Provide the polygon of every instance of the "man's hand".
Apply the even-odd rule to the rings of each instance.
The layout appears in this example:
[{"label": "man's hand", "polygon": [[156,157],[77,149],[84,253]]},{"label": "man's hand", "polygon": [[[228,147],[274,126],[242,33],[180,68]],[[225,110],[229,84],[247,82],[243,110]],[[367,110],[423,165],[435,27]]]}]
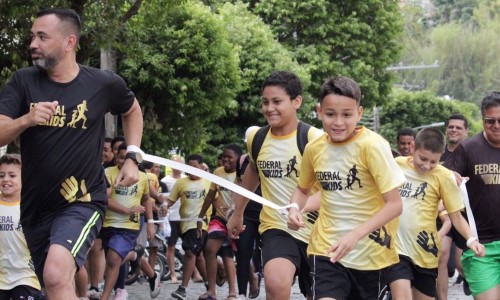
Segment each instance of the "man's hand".
[{"label": "man's hand", "polygon": [[232,239],[239,239],[239,234],[245,230],[245,225],[243,225],[243,215],[241,214],[233,213],[233,214],[228,221],[226,226],[228,230],[228,233]]},{"label": "man's hand", "polygon": [[128,187],[138,182],[139,178],[139,173],[137,164],[132,160],[128,158],[125,162],[118,175],[115,182],[115,187],[121,186],[125,186]]},{"label": "man's hand", "polygon": [[288,228],[295,231],[305,227],[305,223],[304,223],[302,215],[295,207],[291,207],[289,210],[287,224]]},{"label": "man's hand", "polygon": [[48,122],[55,113],[58,105],[58,101],[51,102],[41,102],[34,104],[30,111],[27,115],[29,122],[30,126],[34,126]]}]

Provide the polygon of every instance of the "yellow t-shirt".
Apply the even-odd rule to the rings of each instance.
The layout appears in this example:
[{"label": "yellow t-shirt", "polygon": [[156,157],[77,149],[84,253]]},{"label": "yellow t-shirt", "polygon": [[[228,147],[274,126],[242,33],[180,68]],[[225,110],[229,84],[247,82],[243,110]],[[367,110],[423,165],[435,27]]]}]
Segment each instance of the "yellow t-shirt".
[{"label": "yellow t-shirt", "polygon": [[0,200],[0,286],[0,290],[9,290],[13,289],[17,286],[26,285],[39,290],[40,286],[39,282],[34,272],[34,268],[22,229],[20,222],[20,201],[16,202],[8,202]]},{"label": "yellow t-shirt", "polygon": [[[288,204],[291,198],[293,192],[297,186],[302,158],[297,143],[297,130],[286,136],[274,136],[271,132],[272,128],[267,134],[260,151],[256,163],[260,178],[262,194],[264,198],[280,206],[284,206]],[[304,218],[306,220],[306,227],[297,231],[289,230],[287,226],[287,221],[288,217],[286,212],[276,210],[263,205],[260,216],[261,223],[259,229],[261,234],[267,230],[272,229],[279,229],[287,232],[295,238],[308,244],[311,231],[316,218],[314,213],[304,214]],[[308,142],[322,135],[322,131],[316,128],[312,127],[308,132]],[[253,139],[255,135],[256,130],[249,135],[247,146],[247,150],[251,153]]]},{"label": "yellow t-shirt", "polygon": [[[303,188],[310,188],[318,181],[322,188],[320,213],[312,232],[308,250],[309,255],[329,256],[328,250],[334,242],[369,219],[385,205],[383,194],[400,186],[405,180],[403,173],[398,167],[392,156],[389,143],[376,133],[364,127],[358,127],[358,133],[350,140],[343,143],[329,143],[327,133],[307,145],[304,154],[299,182],[299,186]],[[346,267],[358,270],[378,270],[398,262],[399,258],[394,243],[394,238],[399,220],[397,218],[388,224],[366,236],[360,239],[355,248],[341,259],[340,263]]]},{"label": "yellow t-shirt", "polygon": [[[224,187],[220,186],[215,183],[211,183],[210,190],[217,191],[216,198],[213,205],[215,209],[215,215],[227,221],[227,216],[228,212],[232,206],[232,192],[228,189]],[[223,167],[219,167],[214,171],[214,175],[218,176],[227,180],[231,182],[234,182],[236,178],[236,172],[228,173],[227,174]]]},{"label": "yellow t-shirt", "polygon": [[173,188],[168,197],[171,201],[176,202],[179,198],[181,202],[179,212],[181,219],[193,219],[189,220],[181,221],[181,231],[183,234],[190,229],[197,229],[197,219],[203,205],[205,197],[210,187],[210,182],[204,179],[192,180],[187,177],[177,180],[173,187]]},{"label": "yellow t-shirt", "polygon": [[464,208],[460,190],[456,183],[455,178],[452,172],[444,167],[439,165],[427,174],[421,175],[417,173],[411,163],[411,157],[397,157],[396,161],[401,169],[404,173],[407,180],[399,189],[403,202],[403,212],[400,218],[400,223],[396,239],[397,253],[410,257],[415,264],[423,268],[437,268],[441,245],[436,225],[436,219],[438,215],[438,205],[441,198],[448,212],[455,212]]},{"label": "yellow t-shirt", "polygon": [[[129,208],[141,204],[141,200],[144,194],[149,194],[149,181],[147,175],[143,172],[139,172],[139,182],[129,187],[111,187],[112,189],[111,197],[117,201],[122,205]],[[104,221],[103,227],[109,227],[122,228],[134,230],[140,230],[140,213],[135,213],[134,216],[129,216],[107,209]],[[114,166],[105,169],[105,174],[108,182],[114,182],[119,173],[118,167]]]}]

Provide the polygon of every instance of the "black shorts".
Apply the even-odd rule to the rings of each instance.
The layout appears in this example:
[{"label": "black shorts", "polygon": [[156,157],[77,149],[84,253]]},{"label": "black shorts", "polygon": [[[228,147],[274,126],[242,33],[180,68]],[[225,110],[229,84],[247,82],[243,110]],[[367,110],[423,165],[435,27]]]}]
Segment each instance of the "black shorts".
[{"label": "black shorts", "polygon": [[458,231],[455,227],[455,226],[452,225],[449,231],[446,235],[452,239],[456,246],[463,250],[464,251],[468,250],[468,248],[466,245],[466,240]]},{"label": "black shorts", "polygon": [[384,275],[385,269],[379,270],[374,270],[366,271],[347,268],[339,263],[332,263],[329,257],[323,256],[313,256],[310,257],[313,280],[312,291],[313,295],[313,299],[328,298],[334,298],[338,300],[354,299],[352,300],[364,299],[371,300],[378,299],[385,289],[385,280]]},{"label": "black shorts", "polygon": [[296,268],[296,272],[295,275],[298,275],[299,286],[302,294],[307,297],[307,296],[311,295],[311,288],[312,282],[309,261],[307,257],[307,243],[298,240],[285,231],[277,229],[270,229],[263,232],[261,236],[262,244],[262,260],[264,265],[271,260],[277,258],[285,258],[292,262]]},{"label": "black shorts", "polygon": [[27,285],[20,285],[8,290],[0,290],[0,300],[8,300],[33,299],[37,299],[37,297],[40,293],[40,291],[39,290]]},{"label": "black shorts", "polygon": [[192,252],[197,256],[201,253],[204,247],[206,236],[206,231],[203,230],[202,236],[200,239],[198,236],[198,230],[196,229],[189,229],[188,231],[183,234],[182,235],[182,247],[184,251],[188,251],[188,250]]},{"label": "black shorts", "polygon": [[23,226],[23,230],[32,259],[35,268],[35,272],[43,288],[44,285],[43,280],[43,271],[49,247],[53,244],[61,245],[67,249],[75,259],[75,263],[78,269],[84,264],[87,259],[87,254],[98,234],[103,222],[102,206],[91,203],[73,203],[65,208],[57,215],[55,219],[40,223],[34,226]]},{"label": "black shorts", "polygon": [[396,280],[401,279],[411,280],[411,286],[419,291],[424,294],[430,297],[436,297],[436,288],[437,268],[428,269],[420,267],[414,264],[408,256],[399,255],[400,262],[387,268],[386,274],[387,282],[388,284]]},{"label": "black shorts", "polygon": [[168,237],[167,241],[167,245],[170,246],[175,246],[177,242],[177,241],[181,236],[181,232],[180,221],[168,221],[170,222],[171,232],[170,237]]}]

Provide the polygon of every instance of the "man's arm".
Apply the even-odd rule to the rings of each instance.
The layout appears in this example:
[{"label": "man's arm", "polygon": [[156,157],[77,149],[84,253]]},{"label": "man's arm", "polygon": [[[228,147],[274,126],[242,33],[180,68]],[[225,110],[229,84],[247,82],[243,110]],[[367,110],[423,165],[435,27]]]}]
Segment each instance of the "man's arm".
[{"label": "man's arm", "polygon": [[[142,137],[143,125],[143,119],[142,112],[137,99],[134,99],[134,102],[131,108],[124,114],[122,114],[122,124],[125,137],[128,146],[133,146],[140,147]],[[121,185],[122,186],[130,186],[138,182],[139,177],[138,168],[135,162],[130,159],[126,159],[124,166],[120,170],[120,172],[115,182],[115,186]]]},{"label": "man's arm", "polygon": [[3,128],[0,131],[0,146],[6,145],[13,141],[14,139],[30,127],[35,126],[41,123],[46,123],[54,114],[56,110],[58,104],[57,100],[52,102],[40,102],[33,106],[30,112],[18,118],[14,119],[4,115],[0,115],[0,128]]}]

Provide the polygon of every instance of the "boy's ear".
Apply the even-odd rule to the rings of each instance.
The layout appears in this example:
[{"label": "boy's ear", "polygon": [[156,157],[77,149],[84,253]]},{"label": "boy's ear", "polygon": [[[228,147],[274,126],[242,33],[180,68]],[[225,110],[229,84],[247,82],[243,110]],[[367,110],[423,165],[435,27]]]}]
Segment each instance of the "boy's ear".
[{"label": "boy's ear", "polygon": [[358,117],[359,115],[358,123],[361,119],[362,115],[364,111],[364,108],[360,105],[358,108]]},{"label": "boy's ear", "polygon": [[300,95],[295,98],[296,99],[291,99],[293,102],[294,107],[296,110],[299,109],[302,103],[302,96]]}]

